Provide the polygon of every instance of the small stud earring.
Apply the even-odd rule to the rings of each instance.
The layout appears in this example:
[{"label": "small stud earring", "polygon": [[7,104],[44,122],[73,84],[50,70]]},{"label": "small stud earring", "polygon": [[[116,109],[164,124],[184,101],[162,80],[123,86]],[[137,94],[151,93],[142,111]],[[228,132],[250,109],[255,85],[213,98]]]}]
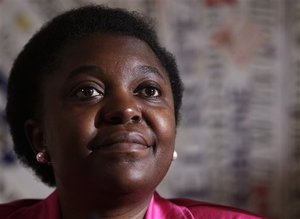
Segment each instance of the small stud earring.
[{"label": "small stud earring", "polygon": [[48,163],[46,152],[40,152],[36,154],[36,159],[38,162],[43,164]]},{"label": "small stud earring", "polygon": [[178,155],[176,151],[174,151],[173,154],[173,160],[172,158],[173,161],[177,159]]}]

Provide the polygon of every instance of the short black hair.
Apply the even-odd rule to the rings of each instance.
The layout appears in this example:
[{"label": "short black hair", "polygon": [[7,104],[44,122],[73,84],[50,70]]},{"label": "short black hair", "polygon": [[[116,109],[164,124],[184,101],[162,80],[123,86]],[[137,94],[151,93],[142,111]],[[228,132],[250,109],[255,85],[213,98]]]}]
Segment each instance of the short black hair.
[{"label": "short black hair", "polygon": [[110,33],[128,36],[132,36],[146,42],[154,52],[167,72],[171,85],[174,100],[174,104],[176,123],[178,123],[183,90],[182,82],[180,78],[178,69],[173,55],[160,45],[155,31],[151,21],[135,12],[129,12],[123,9],[114,9],[98,5],[89,5],[68,11],[54,18],[47,23],[30,39],[16,59],[11,70],[8,83],[6,114],[14,144],[14,149],[18,157],[22,163],[32,168],[42,181],[50,186],[56,186],[53,169],[50,165],[41,164],[36,161],[35,154],[28,141],[24,129],[24,124],[29,119],[37,119],[39,112],[41,86],[44,76],[49,74],[55,65],[59,53],[68,42],[82,36],[93,33]]}]

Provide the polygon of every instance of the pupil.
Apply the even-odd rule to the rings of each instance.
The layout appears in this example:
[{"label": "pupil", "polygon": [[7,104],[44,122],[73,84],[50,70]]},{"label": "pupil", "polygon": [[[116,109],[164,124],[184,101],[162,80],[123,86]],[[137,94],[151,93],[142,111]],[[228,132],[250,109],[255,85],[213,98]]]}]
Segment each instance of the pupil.
[{"label": "pupil", "polygon": [[153,88],[150,88],[146,89],[146,94],[149,96],[151,96],[155,94],[155,90]]},{"label": "pupil", "polygon": [[86,96],[91,96],[93,93],[93,89],[89,88],[85,89],[82,89],[82,93]]}]

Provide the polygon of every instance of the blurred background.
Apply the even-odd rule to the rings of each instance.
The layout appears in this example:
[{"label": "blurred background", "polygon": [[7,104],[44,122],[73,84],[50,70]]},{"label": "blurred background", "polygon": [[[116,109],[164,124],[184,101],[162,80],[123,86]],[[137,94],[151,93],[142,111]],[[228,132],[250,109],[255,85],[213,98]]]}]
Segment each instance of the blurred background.
[{"label": "blurred background", "polygon": [[98,3],[135,10],[152,17],[155,21],[160,40],[176,57],[185,86],[181,123],[178,129],[176,148],[179,156],[173,164],[167,176],[159,188],[160,193],[167,197],[188,197],[208,202],[230,205],[255,212],[274,219],[300,219],[300,56],[300,0],[294,0],[101,0],[88,1],[84,0],[0,0],[0,203],[20,198],[45,197],[54,189],[45,186],[34,177],[31,171],[23,168],[17,161],[12,151],[12,144],[4,114],[6,99],[5,91],[10,68],[14,59],[31,36],[49,19],[65,10],[89,3]]}]

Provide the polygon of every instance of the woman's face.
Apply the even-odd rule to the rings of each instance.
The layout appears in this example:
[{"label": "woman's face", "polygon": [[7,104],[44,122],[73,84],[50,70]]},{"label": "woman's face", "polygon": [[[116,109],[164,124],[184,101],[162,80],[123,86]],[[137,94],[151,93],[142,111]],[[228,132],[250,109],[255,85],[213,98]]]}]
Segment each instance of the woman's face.
[{"label": "woman's face", "polygon": [[171,162],[174,146],[176,125],[175,124],[173,98],[170,83],[166,72],[153,52],[147,44],[140,40],[132,37],[109,34],[92,34],[69,43],[61,53],[59,63],[54,73],[46,77],[43,84],[43,114],[41,127],[42,141],[46,148],[55,173],[57,186],[90,185],[103,191],[126,192],[138,190],[144,191],[153,190],[165,175]]}]

